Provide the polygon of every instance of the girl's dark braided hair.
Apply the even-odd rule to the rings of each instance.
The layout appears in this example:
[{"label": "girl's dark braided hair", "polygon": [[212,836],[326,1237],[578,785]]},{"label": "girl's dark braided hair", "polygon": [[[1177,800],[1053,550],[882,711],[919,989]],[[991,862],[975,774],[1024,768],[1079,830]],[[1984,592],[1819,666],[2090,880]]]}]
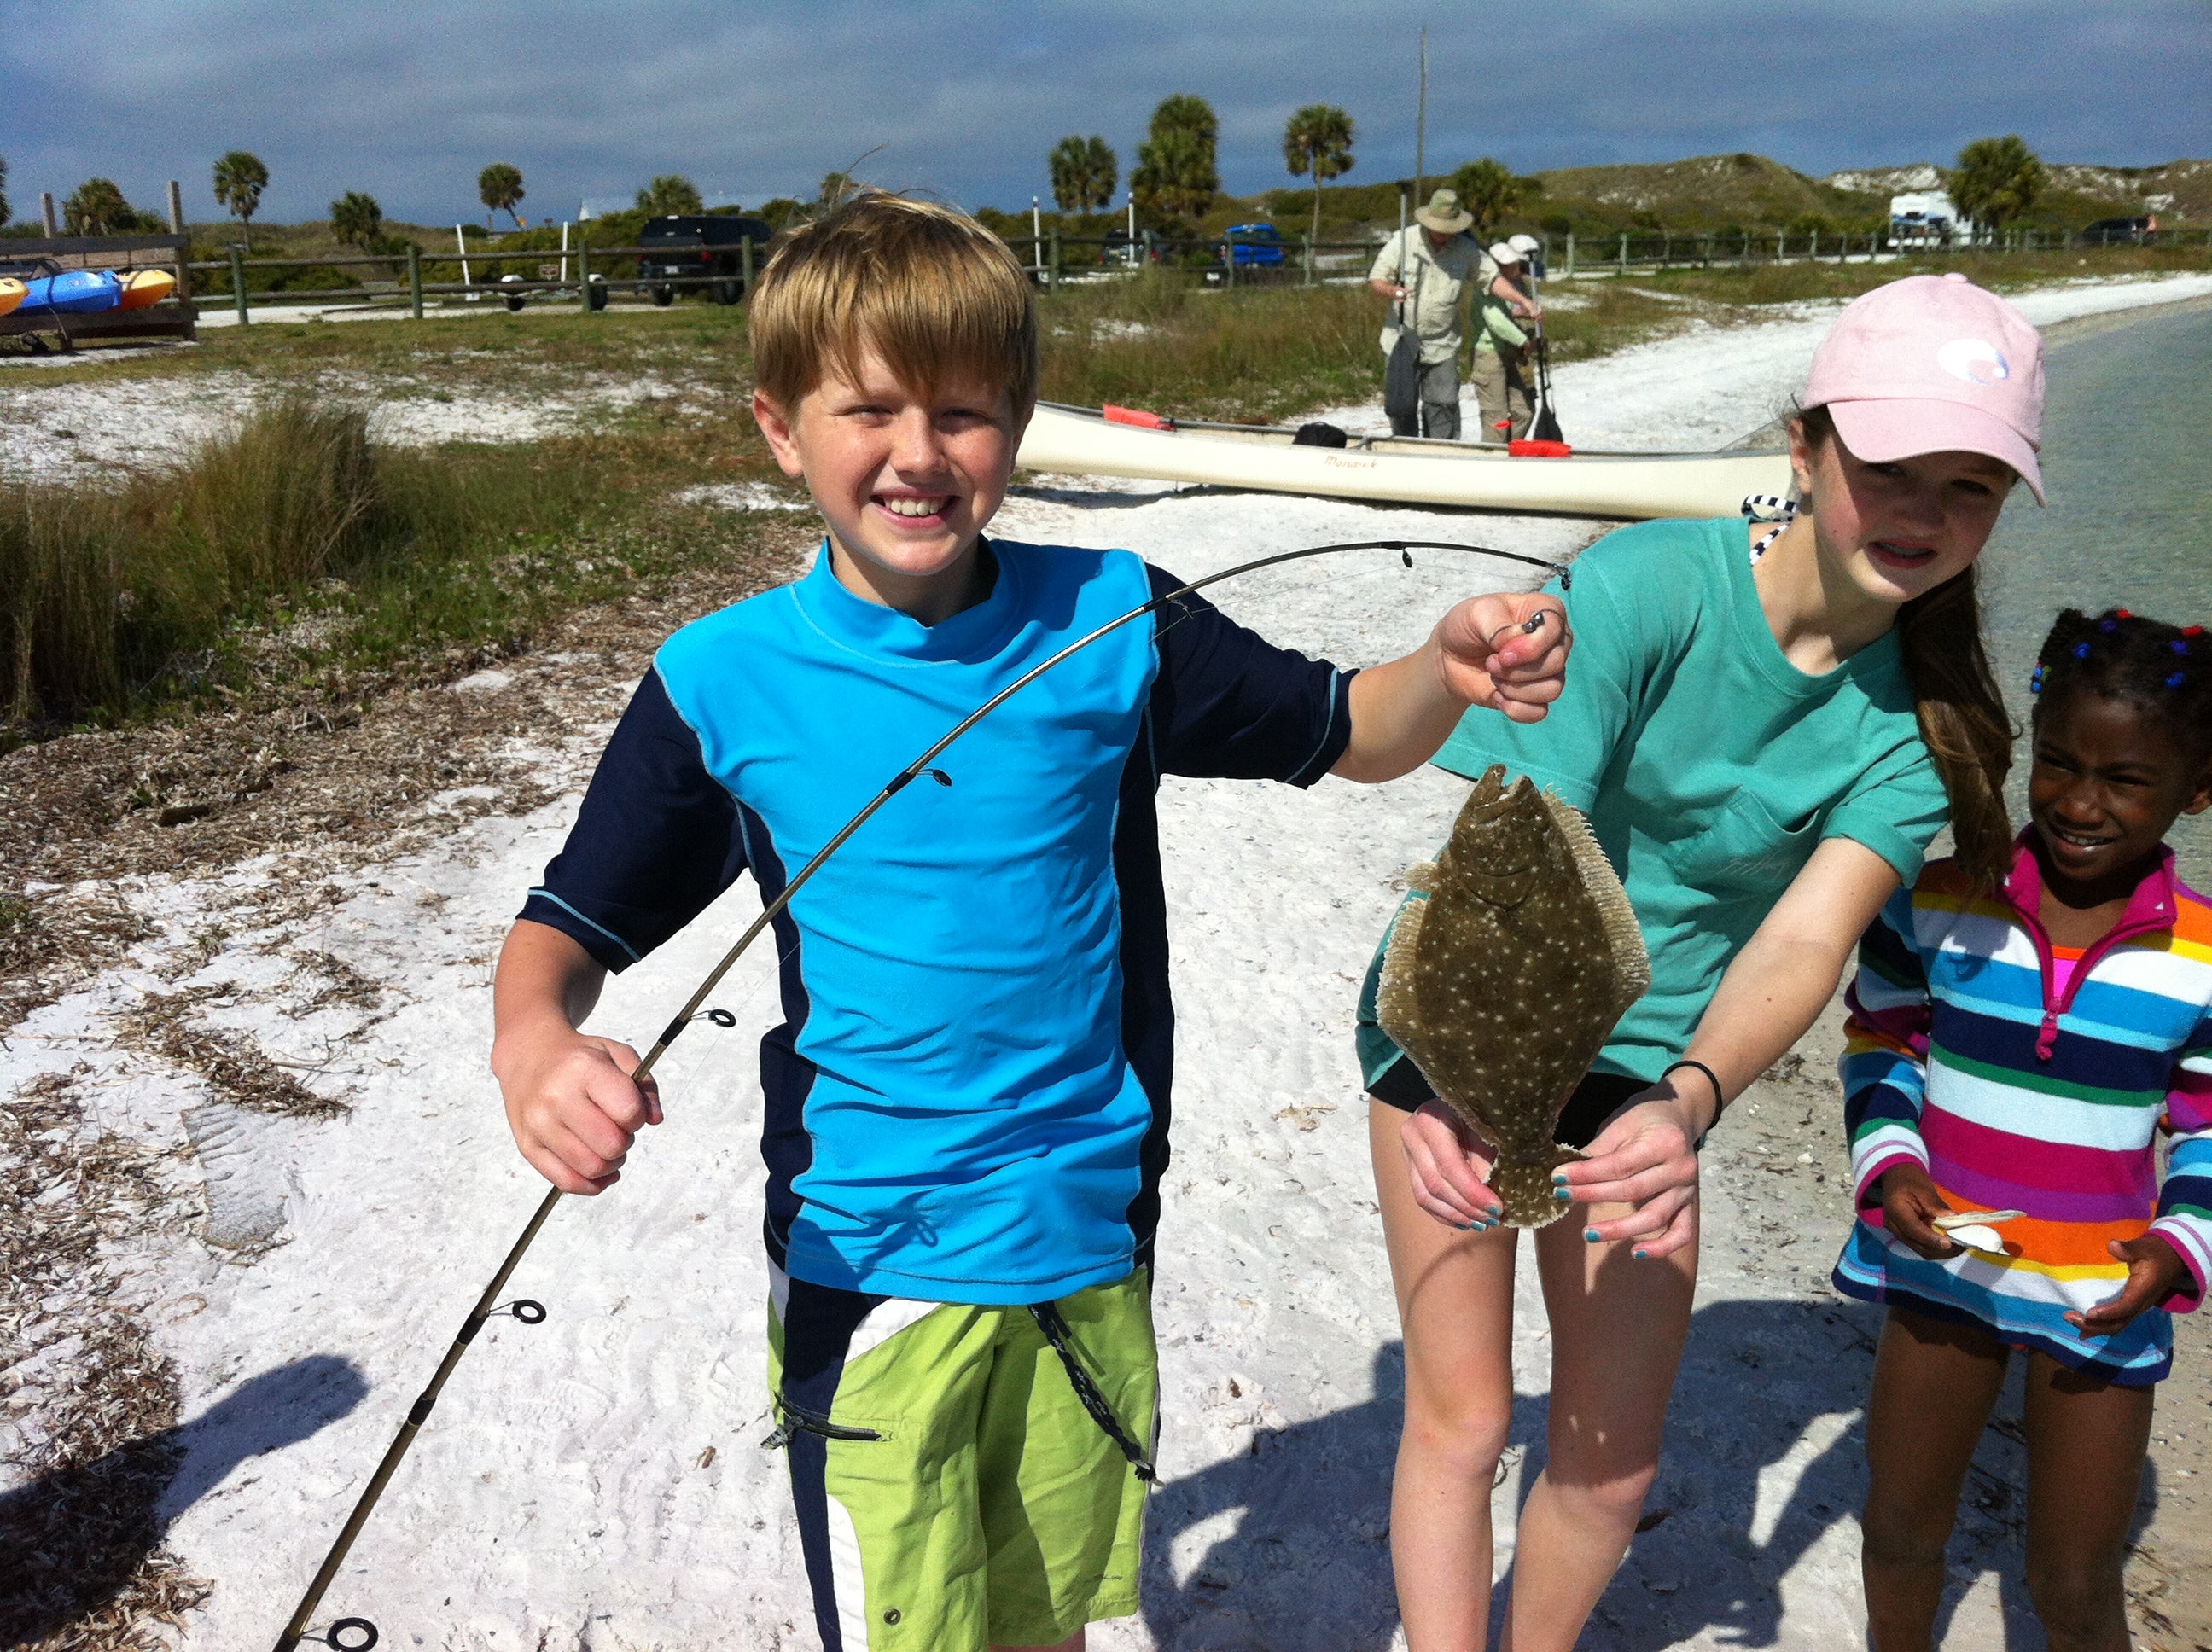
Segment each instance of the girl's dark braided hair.
[{"label": "girl's dark braided hair", "polygon": [[2212,638],[2201,625],[2179,628],[2119,609],[2108,610],[2093,617],[2074,608],[2063,610],[2042,644],[2031,686],[2037,695],[2037,718],[2060,698],[2085,691],[2165,714],[2191,744],[2193,758],[2212,754]]}]

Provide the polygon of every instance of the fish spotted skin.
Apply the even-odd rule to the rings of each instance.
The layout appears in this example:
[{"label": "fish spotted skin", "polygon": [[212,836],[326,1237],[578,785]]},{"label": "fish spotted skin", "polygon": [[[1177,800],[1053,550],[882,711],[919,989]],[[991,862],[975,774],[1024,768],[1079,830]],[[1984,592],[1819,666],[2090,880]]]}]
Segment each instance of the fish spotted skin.
[{"label": "fish spotted skin", "polygon": [[1407,880],[1416,896],[1403,906],[1389,937],[1376,1001],[1381,1027],[1416,1064],[1438,1096],[1498,1153],[1487,1179],[1511,1227],[1542,1227],[1570,1208],[1553,1193],[1553,1168],[1583,1155],[1553,1141],[1558,1116],[1621,1015],[1650,985],[1650,964],[1632,909],[1610,864],[1578,812],[1522,777],[1508,788],[1503,766],[1492,766],[1473,787],[1437,863],[1413,867]]}]

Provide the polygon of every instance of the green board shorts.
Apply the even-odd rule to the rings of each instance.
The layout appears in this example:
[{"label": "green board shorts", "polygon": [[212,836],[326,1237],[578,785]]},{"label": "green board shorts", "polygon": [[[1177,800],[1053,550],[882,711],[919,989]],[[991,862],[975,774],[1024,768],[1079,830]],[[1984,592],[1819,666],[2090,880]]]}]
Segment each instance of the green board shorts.
[{"label": "green board shorts", "polygon": [[[915,1649],[915,1652],[982,1652],[992,1644],[1050,1645],[1092,1621],[1136,1613],[1146,1487],[1120,1449],[1082,1407],[1064,1366],[1027,1307],[938,1303],[867,1295],[811,1284],[775,1273],[770,1305],[770,1384],[789,1439],[789,1467],[803,1552],[824,1652]],[[1148,1269],[1058,1300],[1072,1351],[1092,1377],[1125,1433],[1148,1448],[1157,1435],[1158,1378]]]}]

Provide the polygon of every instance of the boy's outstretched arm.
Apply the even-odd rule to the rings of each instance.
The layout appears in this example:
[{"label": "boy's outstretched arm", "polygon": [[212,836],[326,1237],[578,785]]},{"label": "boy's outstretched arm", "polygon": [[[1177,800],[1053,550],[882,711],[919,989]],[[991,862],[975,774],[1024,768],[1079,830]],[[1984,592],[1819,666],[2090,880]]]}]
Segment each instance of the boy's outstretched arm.
[{"label": "boy's outstretched arm", "polygon": [[1483,596],[1462,601],[1444,616],[1421,648],[1395,661],[1360,671],[1349,684],[1352,729],[1349,745],[1330,772],[1350,780],[1375,783],[1404,775],[1426,761],[1443,744],[1468,705],[1483,705],[1522,723],[1540,720],[1561,692],[1571,638],[1561,598],[1546,592]]},{"label": "boy's outstretched arm", "polygon": [[519,1148],[532,1167],[565,1193],[592,1195],[613,1184],[637,1130],[662,1121],[657,1084],[649,1076],[641,1087],[628,1078],[641,1059],[628,1045],[576,1031],[598,1000],[607,972],[578,943],[557,929],[526,920],[516,921],[502,949],[495,983],[495,1032],[491,1064]]}]

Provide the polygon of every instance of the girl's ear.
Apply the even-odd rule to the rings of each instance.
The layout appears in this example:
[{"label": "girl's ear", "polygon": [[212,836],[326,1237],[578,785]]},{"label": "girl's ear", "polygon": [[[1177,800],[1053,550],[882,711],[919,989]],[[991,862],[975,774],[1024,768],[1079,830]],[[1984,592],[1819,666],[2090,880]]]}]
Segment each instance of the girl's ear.
[{"label": "girl's ear", "polygon": [[1813,484],[1814,446],[1808,437],[1802,417],[1792,417],[1787,423],[1790,462],[1797,495],[1802,503],[1801,508],[1809,509],[1813,505]]},{"label": "girl's ear", "polygon": [[2208,758],[2196,777],[2188,801],[2184,806],[2182,813],[2191,815],[2201,814],[2212,806],[2212,758]]}]

